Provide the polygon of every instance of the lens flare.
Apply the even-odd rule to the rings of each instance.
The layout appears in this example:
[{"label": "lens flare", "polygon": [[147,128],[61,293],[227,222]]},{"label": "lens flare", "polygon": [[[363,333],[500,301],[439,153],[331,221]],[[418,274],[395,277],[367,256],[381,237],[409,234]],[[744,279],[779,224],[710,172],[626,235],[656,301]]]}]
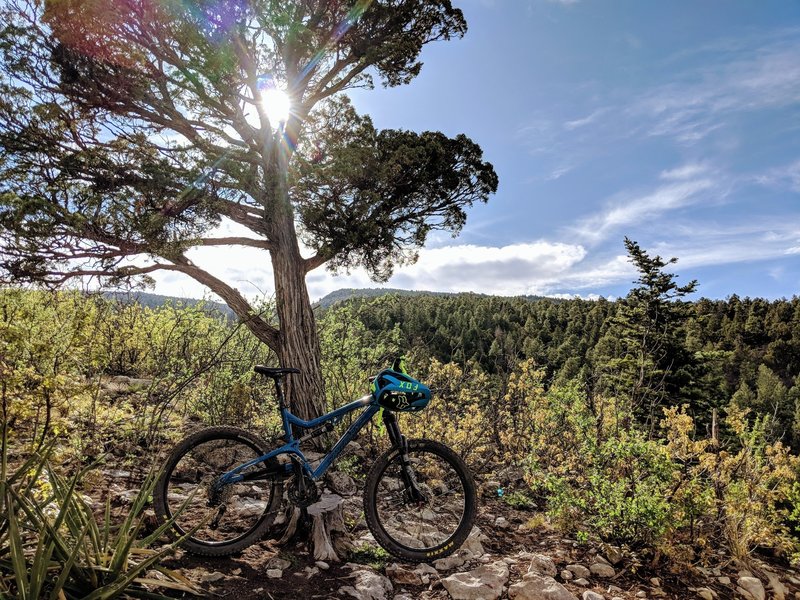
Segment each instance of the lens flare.
[{"label": "lens flare", "polygon": [[266,114],[272,127],[278,127],[284,124],[289,118],[291,107],[291,100],[288,94],[284,91],[274,87],[266,90],[262,93],[262,103]]}]

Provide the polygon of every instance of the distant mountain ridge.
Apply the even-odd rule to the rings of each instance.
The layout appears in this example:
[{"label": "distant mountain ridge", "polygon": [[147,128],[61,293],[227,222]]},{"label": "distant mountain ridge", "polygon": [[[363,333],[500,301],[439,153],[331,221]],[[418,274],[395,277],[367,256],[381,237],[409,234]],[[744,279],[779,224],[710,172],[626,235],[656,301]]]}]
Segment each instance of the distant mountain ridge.
[{"label": "distant mountain ridge", "polygon": [[138,291],[131,291],[129,292],[103,292],[102,297],[124,303],[136,303],[151,308],[158,308],[165,305],[170,304],[177,306],[194,307],[202,304],[209,312],[218,312],[227,319],[235,319],[236,315],[225,303],[208,300],[176,297]]},{"label": "distant mountain ridge", "polygon": [[[393,295],[413,297],[426,296],[446,297],[463,296],[488,297],[492,296],[501,297],[489,294],[470,292],[442,292],[410,290],[391,288],[342,288],[326,295],[314,304],[315,308],[327,309],[338,303],[354,299],[369,299],[389,295]],[[558,301],[559,299],[533,295],[515,296],[531,301],[547,300]]]}]

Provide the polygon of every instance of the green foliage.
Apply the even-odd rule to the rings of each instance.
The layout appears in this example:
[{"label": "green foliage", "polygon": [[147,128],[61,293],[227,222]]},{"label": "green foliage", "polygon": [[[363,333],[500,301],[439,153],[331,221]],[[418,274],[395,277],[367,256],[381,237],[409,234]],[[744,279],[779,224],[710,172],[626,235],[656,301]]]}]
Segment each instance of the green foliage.
[{"label": "green foliage", "polygon": [[[39,598],[64,599],[92,598],[99,599],[114,598],[126,594],[147,594],[151,597],[165,597],[151,592],[148,588],[170,589],[196,593],[196,589],[184,578],[158,564],[177,547],[177,541],[156,551],[148,547],[164,533],[171,523],[164,523],[147,536],[139,537],[145,522],[144,509],[157,479],[152,473],[143,484],[126,515],[113,515],[107,498],[103,519],[98,520],[91,506],[77,491],[84,470],[68,480],[58,474],[48,462],[52,444],[40,454],[34,454],[13,473],[6,474],[6,446],[4,437],[3,452],[3,471],[0,481],[0,591],[3,597],[34,600]],[[159,578],[148,577],[148,570],[158,570]]]},{"label": "green foliage", "polygon": [[502,496],[502,501],[509,506],[518,509],[526,510],[532,508],[534,505],[533,499],[523,491],[513,491]]},{"label": "green foliage", "polygon": [[391,557],[382,547],[376,545],[364,544],[353,549],[348,556],[348,560],[354,563],[367,565],[378,571],[382,571],[388,563]]}]

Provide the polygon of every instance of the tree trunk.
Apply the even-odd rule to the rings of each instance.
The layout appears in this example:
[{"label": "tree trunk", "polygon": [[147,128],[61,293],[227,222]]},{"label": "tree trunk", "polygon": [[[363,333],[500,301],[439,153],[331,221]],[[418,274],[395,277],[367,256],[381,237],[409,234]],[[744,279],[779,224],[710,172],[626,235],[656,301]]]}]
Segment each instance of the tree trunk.
[{"label": "tree trunk", "polygon": [[275,220],[271,238],[275,248],[270,251],[274,273],[277,312],[280,325],[278,351],[281,366],[299,368],[301,372],[288,377],[286,391],[293,412],[305,420],[321,415],[324,411],[324,389],[322,380],[321,355],[317,328],[306,285],[304,260],[300,254],[292,215],[281,215]]}]

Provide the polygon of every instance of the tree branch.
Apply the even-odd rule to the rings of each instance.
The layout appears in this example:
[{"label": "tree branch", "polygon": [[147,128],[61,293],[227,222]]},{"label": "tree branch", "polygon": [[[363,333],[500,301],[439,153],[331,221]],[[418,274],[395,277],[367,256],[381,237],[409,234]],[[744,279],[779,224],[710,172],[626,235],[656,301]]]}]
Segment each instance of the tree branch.
[{"label": "tree branch", "polygon": [[260,240],[243,237],[223,237],[221,238],[203,238],[195,241],[193,245],[202,246],[215,246],[236,245],[245,246],[270,250],[274,248],[274,244],[273,244],[267,240]]},{"label": "tree branch", "polygon": [[260,315],[256,313],[239,291],[195,265],[185,256],[181,255],[172,259],[176,264],[175,269],[191,277],[208,288],[222,298],[254,335],[274,351],[279,352],[279,330],[266,322]]}]

